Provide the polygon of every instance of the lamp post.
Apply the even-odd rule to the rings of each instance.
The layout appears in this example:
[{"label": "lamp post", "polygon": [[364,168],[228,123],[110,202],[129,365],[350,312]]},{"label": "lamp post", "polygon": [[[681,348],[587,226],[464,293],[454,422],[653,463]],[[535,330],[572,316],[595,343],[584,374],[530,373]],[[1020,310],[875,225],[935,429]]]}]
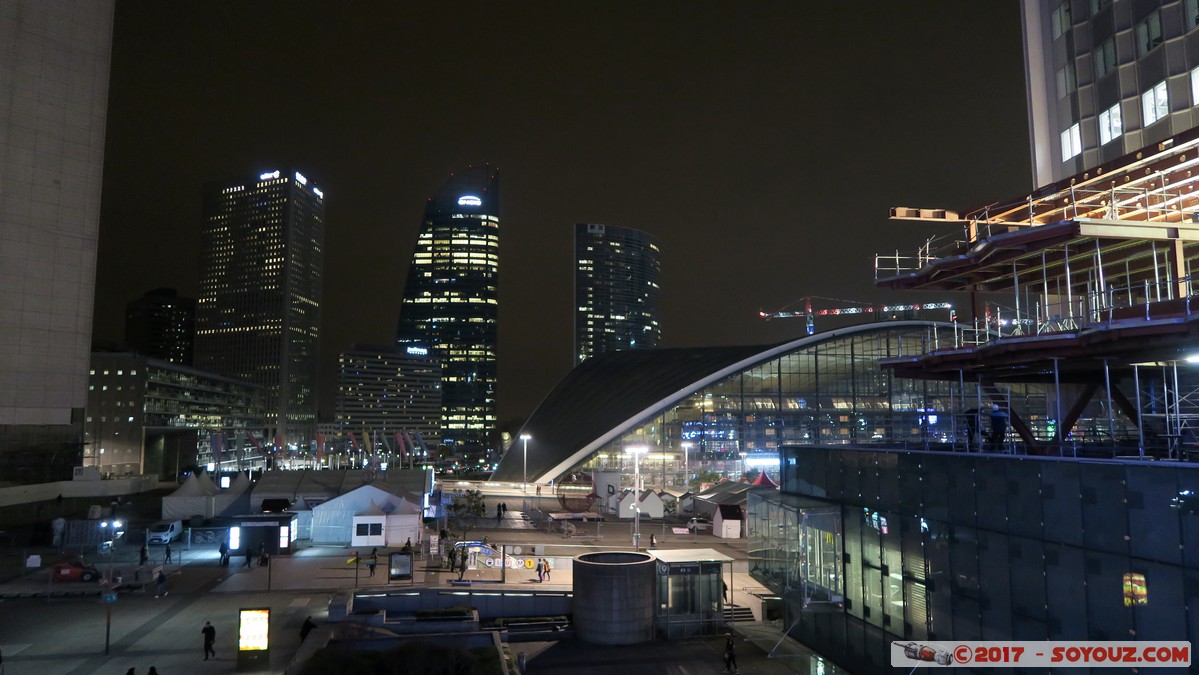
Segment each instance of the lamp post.
[{"label": "lamp post", "polygon": [[694,444],[688,441],[683,441],[681,445],[684,451],[684,480],[685,486],[689,487],[690,482],[689,463],[689,450]]},{"label": "lamp post", "polygon": [[520,438],[523,443],[523,468],[522,491],[522,512],[527,513],[527,454],[528,442],[533,437],[529,434],[521,434]]},{"label": "lamp post", "polygon": [[[110,525],[109,521],[102,521],[100,525],[109,558],[108,570],[105,596],[101,599],[105,602],[106,610],[105,655],[110,655],[110,644],[112,613],[112,601],[115,597],[113,578],[113,546],[122,522],[118,520],[113,520]],[[108,539],[110,526],[112,539]]]},{"label": "lamp post", "polygon": [[641,488],[639,474],[639,460],[641,455],[647,452],[647,447],[643,446],[629,446],[625,451],[632,454],[634,458],[635,473],[633,497],[634,518],[633,545],[635,549],[639,547],[640,531],[640,525],[639,521],[640,511],[640,504],[639,506]]}]

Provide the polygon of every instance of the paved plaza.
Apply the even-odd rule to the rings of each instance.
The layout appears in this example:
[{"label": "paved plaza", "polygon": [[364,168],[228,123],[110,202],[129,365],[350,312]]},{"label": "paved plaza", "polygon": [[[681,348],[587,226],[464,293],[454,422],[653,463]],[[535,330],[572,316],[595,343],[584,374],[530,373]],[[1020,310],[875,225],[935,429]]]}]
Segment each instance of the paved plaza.
[{"label": "paved plaza", "polygon": [[[147,573],[134,578],[137,544],[119,546],[112,564],[126,585],[114,604],[102,604],[99,584],[78,582],[51,583],[46,569],[0,584],[0,647],[5,675],[110,673],[120,675],[132,668],[144,675],[152,665],[161,673],[234,673],[238,608],[271,607],[270,673],[283,673],[300,646],[299,627],[309,615],[322,626],[332,593],[352,589],[418,586],[447,587],[459,576],[427,560],[417,559],[412,582],[387,583],[383,564],[372,578],[364,566],[354,564],[351,548],[306,546],[302,544],[293,555],[275,557],[270,567],[244,567],[244,558],[232,557],[229,567],[221,567],[215,546],[175,546],[175,563],[168,566],[168,594],[156,599],[154,585],[146,583]],[[627,647],[593,647],[572,639],[554,643],[512,643],[511,654],[524,653],[530,673],[686,673],[706,675],[722,672],[722,637],[675,641],[658,641]],[[631,534],[628,523],[587,524],[572,538],[533,529],[519,511],[509,511],[505,519],[488,521],[467,535],[500,546],[540,546],[546,556],[573,556],[589,550],[631,549]],[[743,640],[738,655],[742,673],[818,672],[812,656],[789,639],[779,644],[779,629],[760,623],[743,623],[736,626]],[[659,523],[646,523],[642,530],[644,539],[653,531],[661,548],[713,548],[738,560],[733,567],[730,601],[756,607],[752,592],[763,591],[745,572],[744,542],[730,542],[708,535],[677,535]],[[545,590],[571,590],[572,580],[569,568],[555,569],[550,582],[538,583],[532,571],[485,569],[467,571],[465,578],[473,589],[520,586]],[[207,620],[217,628],[216,659],[204,662],[200,629]],[[112,616],[108,656],[104,653],[107,610]],[[162,547],[151,547],[151,564],[160,565]],[[89,555],[89,561],[106,571],[108,563]],[[321,628],[308,637],[321,640]],[[837,672],[825,664],[821,672]]]}]

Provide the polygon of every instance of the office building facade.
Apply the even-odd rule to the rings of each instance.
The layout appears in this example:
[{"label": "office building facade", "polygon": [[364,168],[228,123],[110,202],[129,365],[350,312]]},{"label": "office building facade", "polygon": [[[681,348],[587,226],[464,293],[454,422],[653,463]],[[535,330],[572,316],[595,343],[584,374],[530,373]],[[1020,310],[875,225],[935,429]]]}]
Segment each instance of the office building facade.
[{"label": "office building facade", "polygon": [[1199,4],[1199,0],[1166,1],[1106,0],[1023,0],[1022,8],[1033,177],[1035,186],[1044,186],[1084,172],[1199,125]]},{"label": "office building facade", "polygon": [[268,423],[286,443],[307,443],[315,434],[325,206],[323,192],[298,170],[276,170],[241,179],[205,185],[200,294],[197,306],[196,365],[200,369],[265,387]]},{"label": "office building facade", "polygon": [[241,459],[261,463],[261,458],[236,452],[248,445],[247,433],[259,434],[264,425],[264,388],[142,355],[129,353],[94,353],[88,383],[83,466],[96,466],[102,475],[117,476],[148,474],[174,478],[181,468],[198,462],[206,464],[214,460],[211,444],[214,437],[225,440],[219,454],[225,468],[242,467]]},{"label": "office building facade", "polygon": [[596,354],[631,349],[656,347],[661,337],[660,317],[661,301],[660,279],[661,273],[660,251],[656,238],[636,229],[598,224],[576,224],[574,242],[575,252],[575,359],[577,364]]},{"label": "office building facade", "polygon": [[380,437],[385,448],[398,452],[394,445],[395,434],[407,432],[410,437],[418,433],[425,444],[434,447],[439,439],[442,406],[440,361],[421,348],[411,347],[404,350],[381,347],[356,346],[339,356],[336,416],[339,432],[369,433]]},{"label": "office building facade", "polygon": [[496,429],[497,348],[499,242],[499,182],[497,170],[487,165],[468,168],[451,176],[427,205],[404,290],[397,333],[397,344],[402,351],[410,347],[423,348],[440,360],[442,371],[441,443],[446,452],[471,460],[486,461],[497,450]]},{"label": "office building facade", "polygon": [[189,366],[193,364],[196,300],[178,296],[175,289],[159,288],[146,293],[143,297],[129,302],[126,307],[125,344],[128,349],[148,357],[180,365]]},{"label": "office building facade", "polygon": [[91,337],[114,1],[70,0],[52,3],[15,0],[0,4],[0,126],[0,322],[0,454],[0,480],[22,482],[68,479],[80,458]]}]

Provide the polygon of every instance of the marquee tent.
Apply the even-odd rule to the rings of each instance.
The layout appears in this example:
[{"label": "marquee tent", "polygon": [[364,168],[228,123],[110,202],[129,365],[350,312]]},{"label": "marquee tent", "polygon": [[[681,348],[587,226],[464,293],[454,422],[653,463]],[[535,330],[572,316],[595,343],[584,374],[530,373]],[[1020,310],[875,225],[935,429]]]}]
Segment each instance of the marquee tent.
[{"label": "marquee tent", "polygon": [[370,524],[377,524],[386,543],[369,545],[401,546],[410,536],[415,544],[419,540],[421,509],[403,498],[372,485],[364,485],[345,494],[313,507],[311,533],[313,543],[330,544],[351,544],[360,541],[356,538],[358,518],[367,526],[365,536],[372,537]]}]

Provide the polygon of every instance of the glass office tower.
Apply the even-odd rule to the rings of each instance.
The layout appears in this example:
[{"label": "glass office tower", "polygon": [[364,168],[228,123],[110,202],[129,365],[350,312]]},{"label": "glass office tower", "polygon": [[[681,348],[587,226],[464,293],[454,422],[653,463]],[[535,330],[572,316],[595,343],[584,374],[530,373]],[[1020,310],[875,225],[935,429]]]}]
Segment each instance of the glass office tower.
[{"label": "glass office tower", "polygon": [[427,205],[404,291],[397,333],[397,346],[428,349],[431,355],[441,358],[442,372],[441,442],[445,450],[471,461],[486,461],[499,444],[495,437],[496,413],[499,228],[499,192],[498,171],[485,164],[452,174]]},{"label": "glass office tower", "polygon": [[265,387],[267,420],[288,444],[306,441],[315,433],[317,378],[325,205],[322,191],[298,171],[273,171],[241,180],[210,183],[205,188],[201,262],[201,290],[197,308],[196,367]]},{"label": "glass office tower", "polygon": [[594,224],[576,224],[575,229],[575,358],[577,364],[592,356],[606,352],[655,347],[661,338],[659,318],[661,303],[660,278],[660,249],[654,236],[635,229]]}]

